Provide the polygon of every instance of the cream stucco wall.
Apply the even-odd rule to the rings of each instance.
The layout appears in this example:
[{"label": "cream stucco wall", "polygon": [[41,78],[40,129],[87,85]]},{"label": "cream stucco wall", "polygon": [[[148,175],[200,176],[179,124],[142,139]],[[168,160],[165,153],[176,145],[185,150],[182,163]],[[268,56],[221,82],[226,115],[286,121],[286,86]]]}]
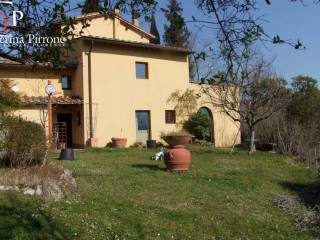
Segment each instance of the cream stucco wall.
[{"label": "cream stucco wall", "polygon": [[20,95],[33,96],[46,96],[45,90],[45,86],[48,84],[48,80],[51,80],[52,84],[57,92],[57,96],[71,96],[77,94],[72,90],[62,90],[61,79],[61,75],[70,75],[74,77],[74,72],[69,70],[65,70],[53,71],[52,69],[48,69],[34,68],[36,69],[29,68],[14,67],[10,68],[0,68],[0,78],[11,79],[13,84],[15,84],[18,88],[18,92]]},{"label": "cream stucco wall", "polygon": [[[95,43],[92,55],[92,75],[93,111],[95,135],[98,139],[98,146],[103,147],[114,137],[128,137],[128,146],[136,142],[136,128],[135,111],[140,110],[151,111],[151,137],[159,141],[161,133],[178,130],[176,124],[165,124],[165,110],[171,110],[175,107],[166,102],[172,92],[179,90],[183,91],[189,88],[199,91],[199,85],[189,83],[187,56],[183,54],[172,53],[154,50],[139,50],[129,47],[118,47]],[[0,78],[10,78],[17,84],[19,91],[22,95],[34,96],[45,95],[44,88],[48,79],[52,81],[59,95],[78,95],[83,97],[85,105],[74,108],[60,107],[55,110],[54,121],[56,120],[56,113],[73,113],[73,142],[77,145],[85,145],[89,137],[88,88],[88,56],[87,52],[89,47],[79,43],[78,47],[79,51],[76,56],[79,56],[78,67],[75,71],[62,71],[56,73],[52,70],[21,68],[0,68]],[[220,110],[209,105],[205,99],[200,99],[198,103],[198,109],[205,106],[209,108],[213,114],[215,147],[227,147],[235,143],[240,143],[239,124],[234,122]],[[136,79],[135,62],[147,62],[149,67],[149,80]],[[21,109],[18,114],[27,119],[40,123],[40,109]],[[60,76],[67,73],[73,75],[73,91],[62,91],[61,87]],[[77,126],[76,120],[77,116],[77,111],[81,111],[81,126]]]},{"label": "cream stucco wall", "polygon": [[118,18],[110,16],[100,16],[102,17],[93,18],[86,21],[89,25],[87,28],[82,22],[78,22],[75,26],[75,32],[76,36],[92,36],[96,37],[113,39],[138,42],[147,43],[151,40],[142,33],[137,30],[130,27],[125,23]]},{"label": "cream stucco wall", "polygon": [[[191,83],[189,89],[195,90],[193,92],[201,97],[198,100],[198,110],[202,107],[206,107],[211,111],[213,119],[214,138],[215,146],[218,147],[229,147],[235,144],[241,144],[240,123],[234,121],[217,106],[210,100],[210,98],[205,95],[202,90],[204,86],[202,85]],[[211,90],[210,94],[214,94],[214,90]]]},{"label": "cream stucco wall", "polygon": [[216,139],[215,146],[218,147],[230,147],[234,145],[232,144],[240,144],[241,142],[240,127],[240,123],[236,122],[235,122],[229,117],[226,114],[219,110],[215,110],[214,112],[213,110],[214,121],[214,125],[215,141]]},{"label": "cream stucco wall", "polygon": [[[82,71],[66,70],[59,70],[55,71],[51,69],[32,68],[10,67],[0,68],[0,78],[9,79],[18,87],[18,93],[22,96],[46,96],[45,87],[50,79],[57,93],[55,96],[81,96],[83,91],[82,86],[82,82],[78,82],[82,79]],[[53,121],[56,122],[58,113],[72,113],[73,129],[73,143],[76,145],[83,146],[85,141],[83,132],[83,106],[53,106]],[[48,119],[40,116],[47,112],[45,106],[23,106],[23,108],[16,111],[14,115],[20,116],[27,120],[36,122],[42,125]],[[73,90],[63,90],[61,83],[61,76],[66,74],[71,75],[73,80]],[[77,112],[81,111],[81,119],[82,125],[77,125]]]},{"label": "cream stucco wall", "polygon": [[[41,113],[39,109],[35,108],[24,108],[26,109],[21,109],[16,111],[15,114],[16,116],[20,116],[26,120],[35,122],[41,125],[42,125],[42,123],[40,115]],[[42,110],[46,113],[48,111],[44,110]]]},{"label": "cream stucco wall", "polygon": [[[173,106],[168,106],[167,99],[174,90],[179,89],[183,90],[187,88],[189,79],[188,72],[187,55],[183,54],[173,54],[156,51],[144,50],[137,51],[137,49],[121,47],[110,47],[103,45],[95,45],[92,54],[92,85],[93,101],[96,105],[93,116],[97,123],[96,128],[96,136],[99,140],[99,146],[104,146],[111,141],[111,137],[127,137],[129,145],[136,142],[136,128],[135,111],[142,110],[150,111],[151,115],[151,134],[153,139],[159,140],[161,132],[174,131],[176,128],[175,124],[165,124],[165,110],[172,110]],[[140,79],[136,79],[135,62],[147,62],[149,66],[149,79],[144,80]],[[87,89],[88,75],[84,73],[84,89]],[[84,72],[87,71],[87,61],[84,60]],[[85,90],[84,94],[86,103],[88,100],[88,95]],[[83,54],[86,60],[87,55]],[[86,108],[85,115],[88,115]]]},{"label": "cream stucco wall", "polygon": [[[159,140],[162,132],[168,132],[178,130],[178,127],[174,124],[165,124],[165,110],[171,110],[175,107],[167,103],[169,96],[176,90],[197,89],[197,85],[189,83],[188,61],[186,55],[152,50],[138,50],[128,47],[111,47],[107,45],[100,44],[94,46],[92,56],[92,88],[94,108],[93,109],[93,116],[95,124],[95,137],[98,138],[98,146],[102,147],[111,141],[111,137],[124,137],[128,139],[128,144],[130,145],[137,141],[136,136],[136,125],[135,112],[141,110],[150,111],[151,119],[151,135],[152,139]],[[239,126],[221,111],[209,105],[202,98],[199,102],[198,108],[206,106],[212,111],[214,120],[214,129],[215,145],[218,147],[226,147],[240,142]],[[135,62],[144,62],[148,63],[149,69],[149,79],[144,80],[140,79],[136,79],[135,66]],[[88,102],[88,72],[87,60],[88,56],[84,53],[83,58],[83,71],[84,95],[85,102]],[[88,139],[88,117],[85,126],[86,139]],[[84,111],[85,116],[89,115],[87,107]]]}]

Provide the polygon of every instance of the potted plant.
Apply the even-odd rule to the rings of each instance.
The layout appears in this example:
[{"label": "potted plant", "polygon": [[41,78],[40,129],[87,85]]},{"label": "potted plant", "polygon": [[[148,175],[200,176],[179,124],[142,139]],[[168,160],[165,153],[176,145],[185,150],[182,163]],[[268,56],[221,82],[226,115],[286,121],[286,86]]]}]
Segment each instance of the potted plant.
[{"label": "potted plant", "polygon": [[[112,146],[118,148],[125,148],[127,144],[127,138],[119,137],[115,137],[111,139],[112,141]],[[121,132],[120,136],[122,136],[122,130],[121,128]]]},{"label": "potted plant", "polygon": [[168,171],[186,171],[188,170],[191,163],[191,153],[185,147],[186,144],[190,143],[192,137],[193,136],[188,133],[180,131],[178,132],[173,132],[166,134],[162,134],[162,138],[169,146],[169,151],[166,153],[165,158],[165,163]]}]

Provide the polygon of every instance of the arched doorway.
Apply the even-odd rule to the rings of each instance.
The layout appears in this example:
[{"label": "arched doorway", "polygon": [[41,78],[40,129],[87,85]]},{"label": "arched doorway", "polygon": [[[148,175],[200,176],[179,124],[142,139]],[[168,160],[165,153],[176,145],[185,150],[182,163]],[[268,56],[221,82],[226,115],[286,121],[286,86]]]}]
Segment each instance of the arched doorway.
[{"label": "arched doorway", "polygon": [[198,111],[208,115],[209,118],[211,123],[210,125],[211,127],[210,135],[206,140],[206,141],[211,142],[214,144],[214,123],[212,111],[209,108],[205,107],[201,107]]}]

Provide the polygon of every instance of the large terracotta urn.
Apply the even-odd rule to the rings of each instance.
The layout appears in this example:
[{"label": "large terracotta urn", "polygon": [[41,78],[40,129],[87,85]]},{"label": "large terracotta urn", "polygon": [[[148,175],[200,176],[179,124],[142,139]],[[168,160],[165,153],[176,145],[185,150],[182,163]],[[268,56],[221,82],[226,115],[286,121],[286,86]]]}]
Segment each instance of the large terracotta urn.
[{"label": "large terracotta urn", "polygon": [[189,143],[191,140],[191,136],[189,135],[168,135],[162,138],[169,144],[169,151],[166,153],[165,158],[165,163],[168,171],[186,171],[188,170],[191,163],[191,155],[190,151],[185,148],[185,145]]},{"label": "large terracotta urn", "polygon": [[112,140],[112,146],[118,148],[125,148],[127,144],[127,139],[125,138],[114,138],[110,139]]}]

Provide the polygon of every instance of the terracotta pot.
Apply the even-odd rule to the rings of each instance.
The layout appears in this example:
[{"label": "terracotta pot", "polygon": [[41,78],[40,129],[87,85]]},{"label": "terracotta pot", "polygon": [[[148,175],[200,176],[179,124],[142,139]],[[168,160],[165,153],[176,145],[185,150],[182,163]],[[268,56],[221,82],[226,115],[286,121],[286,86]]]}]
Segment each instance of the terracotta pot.
[{"label": "terracotta pot", "polygon": [[57,147],[58,150],[62,150],[66,149],[66,143],[59,143]]},{"label": "terracotta pot", "polygon": [[170,146],[170,150],[166,153],[165,159],[165,163],[168,171],[186,171],[188,170],[191,163],[191,155],[190,151],[187,150],[184,145],[189,143],[191,140],[191,136],[189,135],[169,135],[163,138]]},{"label": "terracotta pot", "polygon": [[191,153],[181,145],[179,145],[174,148],[170,149],[166,154],[165,159],[165,163],[168,171],[186,171],[188,170],[191,163]]},{"label": "terracotta pot", "polygon": [[112,145],[117,148],[125,148],[127,143],[127,139],[125,138],[114,138],[110,139],[112,140]]},{"label": "terracotta pot", "polygon": [[190,135],[170,135],[163,137],[163,140],[167,142],[170,146],[175,147],[173,146],[184,145],[189,144],[192,138]]}]

